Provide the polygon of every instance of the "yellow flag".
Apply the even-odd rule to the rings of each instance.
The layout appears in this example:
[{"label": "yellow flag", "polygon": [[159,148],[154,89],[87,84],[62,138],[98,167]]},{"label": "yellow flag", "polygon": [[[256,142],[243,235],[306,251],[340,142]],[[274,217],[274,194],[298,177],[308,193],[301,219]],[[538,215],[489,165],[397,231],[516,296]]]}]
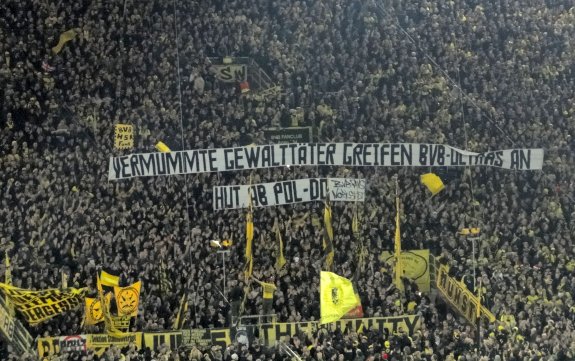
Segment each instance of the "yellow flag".
[{"label": "yellow flag", "polygon": [[400,222],[400,206],[399,197],[396,197],[396,224],[394,246],[394,254],[396,262],[395,273],[395,282],[396,286],[399,290],[403,291],[404,287],[401,278],[403,271],[401,256],[401,245]]},{"label": "yellow flag", "polygon": [[172,330],[179,330],[183,328],[185,317],[188,307],[188,293],[189,292],[185,291],[181,299],[180,304],[176,318],[173,325]]},{"label": "yellow flag", "polygon": [[122,316],[127,316],[136,317],[138,312],[139,301],[141,286],[141,281],[139,281],[127,287],[114,287],[114,292],[118,310],[118,314]]},{"label": "yellow flag", "polygon": [[334,255],[333,237],[332,218],[332,212],[330,204],[329,195],[326,199],[324,206],[324,223],[323,244],[323,248],[327,255],[326,258],[326,269],[331,270],[333,265]]},{"label": "yellow flag", "polygon": [[286,260],[283,253],[283,242],[278,221],[276,220],[273,227],[275,231],[276,240],[278,244],[278,253],[275,265],[276,271],[279,271],[278,272],[282,269],[286,262]]},{"label": "yellow flag", "polygon": [[[94,325],[104,321],[104,310],[100,301],[98,298],[91,298],[85,297],[85,325]],[[105,297],[108,305],[110,303],[112,294],[108,293]]]},{"label": "yellow flag", "polygon": [[12,285],[11,266],[10,264],[10,260],[7,250],[5,253],[5,284],[10,285]]},{"label": "yellow flag", "polygon": [[334,273],[321,271],[320,278],[320,307],[321,319],[320,323],[323,324],[336,321],[343,317],[346,313],[360,304],[354,292],[354,289],[351,281]]},{"label": "yellow flag", "polygon": [[109,303],[107,299],[104,295],[102,284],[99,273],[97,276],[97,280],[98,298],[102,305],[102,311],[105,323],[105,328],[108,335],[114,337],[121,337],[125,336],[125,333],[121,331],[116,328],[112,319],[109,309]]},{"label": "yellow flag", "polygon": [[440,177],[433,173],[429,173],[421,175],[420,179],[421,183],[425,185],[432,194],[433,195],[435,195],[444,189],[444,184],[441,179]]},{"label": "yellow flag", "polygon": [[77,33],[74,29],[71,29],[61,34],[59,40],[58,44],[54,47],[53,46],[52,51],[54,54],[58,54],[62,49],[65,44],[76,37]]},{"label": "yellow flag", "polygon": [[102,270],[100,274],[100,281],[101,285],[111,287],[115,287],[119,286],[119,276],[115,276],[108,273]]},{"label": "yellow flag", "polygon": [[171,150],[167,145],[160,141],[155,146],[158,151],[164,153],[170,153],[171,151]]},{"label": "yellow flag", "polygon": [[245,272],[245,278],[246,280],[252,276],[253,268],[253,261],[252,246],[254,234],[253,216],[252,209],[252,201],[251,192],[248,192],[249,202],[248,211],[246,215],[246,247],[245,252],[246,264],[247,268]]},{"label": "yellow flag", "polygon": [[22,289],[2,283],[0,283],[0,288],[11,303],[17,310],[21,312],[30,325],[35,325],[71,310],[82,304],[82,301],[86,288],[80,289],[71,288],[63,290],[59,289],[32,290]]}]

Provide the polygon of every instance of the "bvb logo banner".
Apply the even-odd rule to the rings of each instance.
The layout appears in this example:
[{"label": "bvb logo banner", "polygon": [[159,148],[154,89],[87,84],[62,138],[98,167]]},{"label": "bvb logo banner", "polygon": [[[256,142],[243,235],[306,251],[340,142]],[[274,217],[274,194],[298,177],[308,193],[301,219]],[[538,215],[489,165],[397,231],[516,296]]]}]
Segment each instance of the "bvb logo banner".
[{"label": "bvb logo banner", "polygon": [[[429,249],[423,249],[421,250],[403,250],[401,253],[401,258],[404,276],[409,278],[416,283],[420,291],[426,293],[430,291],[429,257]],[[387,251],[383,251],[379,259],[390,265],[393,265],[395,261],[393,254]]]},{"label": "bvb logo banner", "polygon": [[118,314],[126,316],[136,317],[138,312],[140,289],[141,291],[141,281],[139,281],[127,287],[114,287],[114,292],[118,310]]}]

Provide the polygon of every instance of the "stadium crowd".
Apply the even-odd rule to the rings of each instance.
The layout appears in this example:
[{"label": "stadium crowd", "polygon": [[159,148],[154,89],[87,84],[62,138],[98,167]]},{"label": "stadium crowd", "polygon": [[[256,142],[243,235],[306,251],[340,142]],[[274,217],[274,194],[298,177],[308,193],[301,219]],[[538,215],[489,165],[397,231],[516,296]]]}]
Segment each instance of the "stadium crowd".
[{"label": "stadium crowd", "polygon": [[[486,1],[267,0],[113,1],[50,2],[34,0],[5,0],[0,3],[0,189],[1,249],[11,256],[14,286],[33,289],[60,287],[61,271],[69,275],[69,286],[90,288],[95,296],[95,277],[100,268],[121,276],[123,285],[142,279],[141,307],[132,329],[149,331],[170,329],[188,280],[192,280],[186,328],[220,328],[229,324],[230,301],[241,297],[245,214],[243,210],[213,211],[211,187],[264,181],[326,176],[363,177],[368,186],[361,224],[368,255],[356,281],[366,317],[417,313],[425,317],[420,331],[410,337],[385,333],[300,335],[287,341],[306,360],[566,360],[575,358],[575,281],[571,276],[575,268],[574,219],[575,174],[573,133],[575,129],[575,8],[570,0]],[[151,152],[160,139],[173,150],[263,144],[263,129],[289,123],[291,109],[304,109],[300,125],[314,127],[318,142],[418,142],[447,144],[475,152],[511,148],[545,148],[544,170],[523,172],[484,167],[433,169],[446,183],[445,191],[432,198],[418,182],[425,170],[415,168],[367,168],[303,167],[107,181],[108,157],[128,152],[113,149],[115,123],[135,125],[135,152]],[[276,284],[273,307],[280,321],[318,320],[320,300],[309,290],[317,290],[323,259],[320,203],[255,209],[255,277]],[[482,285],[484,303],[496,316],[513,315],[513,320],[483,326],[480,349],[476,351],[474,330],[439,300],[411,292],[401,301],[391,281],[392,269],[380,260],[381,251],[393,249],[395,178],[401,186],[403,249],[429,248],[456,278]],[[109,350],[101,358],[91,355],[55,355],[52,360],[189,360],[262,361],[288,358],[275,348],[234,345],[235,349],[181,351]],[[259,98],[241,93],[238,86],[216,81],[208,59],[225,55],[252,57],[283,90],[280,94]],[[351,232],[352,204],[334,202],[335,272],[349,278],[357,268],[357,243]],[[30,329],[35,337],[101,332],[101,326],[80,328],[83,310],[77,310]],[[279,272],[275,271],[274,221],[280,221],[288,264]],[[259,314],[262,307],[261,289],[254,282],[247,290],[246,315]],[[460,229],[471,225],[482,228],[476,256],[472,254],[472,243],[457,234]],[[62,32],[76,28],[78,35],[56,55],[51,50]],[[223,269],[221,257],[209,244],[213,239],[233,241]],[[171,288],[161,287],[161,264],[165,264]],[[476,281],[472,273],[474,257],[477,261]],[[13,353],[5,359],[25,359]]]}]

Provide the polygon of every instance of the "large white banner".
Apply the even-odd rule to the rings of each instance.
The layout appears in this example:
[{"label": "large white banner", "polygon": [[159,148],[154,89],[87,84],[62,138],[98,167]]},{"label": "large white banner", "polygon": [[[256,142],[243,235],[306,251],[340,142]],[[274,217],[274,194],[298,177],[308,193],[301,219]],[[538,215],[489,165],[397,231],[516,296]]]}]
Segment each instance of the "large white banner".
[{"label": "large white banner", "polygon": [[447,167],[462,166],[487,166],[518,170],[541,170],[543,163],[544,149],[511,149],[477,153],[470,152],[445,145],[431,144],[396,143],[293,143],[283,144],[248,146],[232,148],[201,149],[163,153],[146,153],[112,157],[109,164],[109,180],[114,180],[134,177],[201,173],[212,172],[245,170],[285,166],[405,166]]},{"label": "large white banner", "polygon": [[213,188],[213,206],[214,210],[225,209],[247,208],[249,204],[249,193],[251,189],[253,207],[260,207],[282,205],[297,203],[308,202],[325,199],[328,193],[331,201],[364,201],[365,197],[365,179],[333,178],[310,178],[306,179],[293,180],[247,185],[219,186]]}]

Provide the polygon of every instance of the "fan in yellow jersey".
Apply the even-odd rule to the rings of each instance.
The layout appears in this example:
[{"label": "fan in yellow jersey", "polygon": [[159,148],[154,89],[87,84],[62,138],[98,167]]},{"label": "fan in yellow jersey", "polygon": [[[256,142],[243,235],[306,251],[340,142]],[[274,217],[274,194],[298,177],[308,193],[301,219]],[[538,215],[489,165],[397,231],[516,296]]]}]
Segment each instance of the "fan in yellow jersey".
[{"label": "fan in yellow jersey", "polygon": [[252,276],[252,279],[262,286],[263,298],[263,308],[262,313],[264,316],[264,321],[268,319],[268,315],[271,315],[273,312],[273,298],[274,292],[277,288],[274,283],[273,276],[269,280],[271,283],[264,282],[259,280]]}]

